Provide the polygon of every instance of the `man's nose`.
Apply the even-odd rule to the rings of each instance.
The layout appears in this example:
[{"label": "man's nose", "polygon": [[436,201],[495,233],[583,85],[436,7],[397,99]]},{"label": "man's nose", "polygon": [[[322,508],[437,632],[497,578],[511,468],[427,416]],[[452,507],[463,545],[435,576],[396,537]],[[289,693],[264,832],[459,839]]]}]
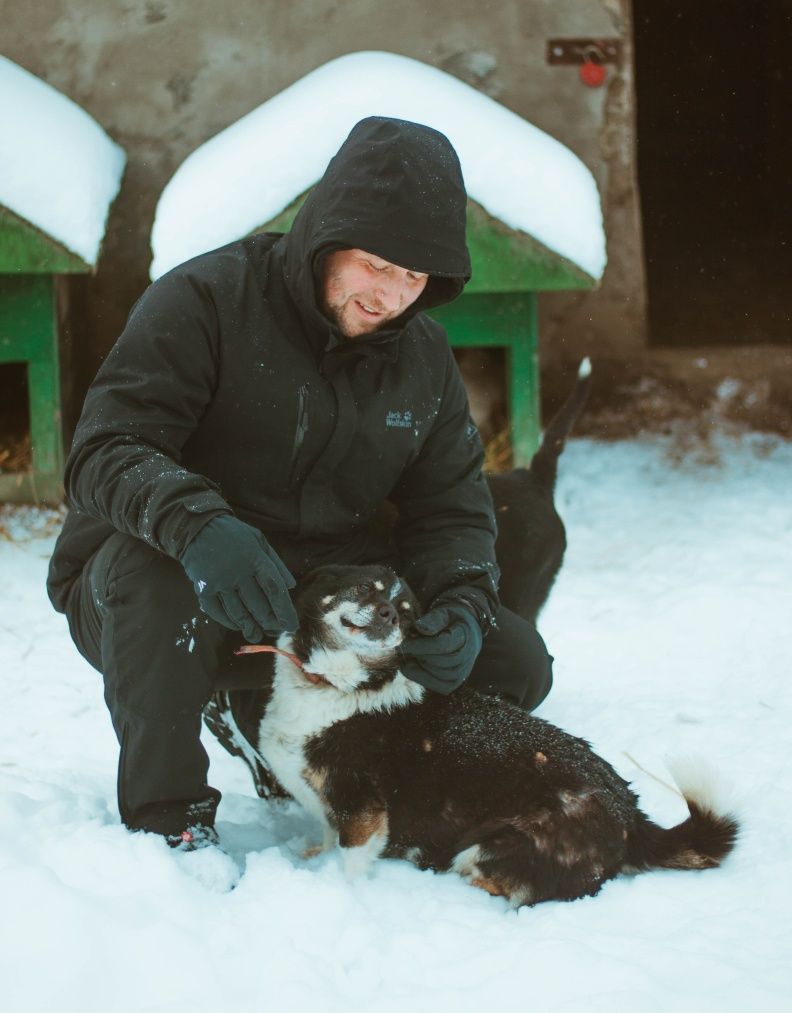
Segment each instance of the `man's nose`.
[{"label": "man's nose", "polygon": [[384,310],[391,312],[400,308],[403,303],[406,286],[403,280],[395,278],[378,279],[379,283],[375,289],[375,293]]}]

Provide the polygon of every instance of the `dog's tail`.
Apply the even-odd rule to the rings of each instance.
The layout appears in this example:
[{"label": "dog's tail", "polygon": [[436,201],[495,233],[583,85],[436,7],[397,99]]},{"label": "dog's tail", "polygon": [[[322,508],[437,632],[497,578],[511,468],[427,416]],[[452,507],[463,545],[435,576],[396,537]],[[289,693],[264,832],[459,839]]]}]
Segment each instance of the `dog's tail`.
[{"label": "dog's tail", "polygon": [[558,459],[574,424],[586,402],[589,391],[591,371],[591,361],[585,357],[579,366],[576,384],[568,398],[546,428],[541,445],[532,459],[529,470],[543,489],[550,493],[555,489]]},{"label": "dog's tail", "polygon": [[710,772],[699,763],[693,765],[688,762],[684,766],[680,763],[675,765],[671,773],[688,807],[689,817],[675,827],[665,829],[655,824],[641,813],[629,837],[626,865],[638,871],[656,868],[689,869],[705,869],[718,867],[735,846],[739,832],[739,824],[724,803],[718,804],[715,798],[714,780]]}]

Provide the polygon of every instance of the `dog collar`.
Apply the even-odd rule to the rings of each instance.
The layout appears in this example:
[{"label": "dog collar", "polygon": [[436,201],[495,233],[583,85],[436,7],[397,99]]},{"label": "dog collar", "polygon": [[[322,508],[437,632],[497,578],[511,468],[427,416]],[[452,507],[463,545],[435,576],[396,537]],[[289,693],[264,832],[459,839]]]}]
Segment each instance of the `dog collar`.
[{"label": "dog collar", "polygon": [[283,650],[271,645],[244,645],[233,652],[237,655],[257,653],[276,653],[288,659],[297,667],[298,667],[308,681],[315,685],[329,685],[328,680],[319,675],[307,671],[300,660],[295,654]]}]

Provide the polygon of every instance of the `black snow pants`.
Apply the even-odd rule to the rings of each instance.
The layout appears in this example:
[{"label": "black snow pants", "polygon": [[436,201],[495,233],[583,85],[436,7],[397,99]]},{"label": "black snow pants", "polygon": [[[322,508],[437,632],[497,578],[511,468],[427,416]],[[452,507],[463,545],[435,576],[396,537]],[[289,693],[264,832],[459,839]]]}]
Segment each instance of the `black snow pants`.
[{"label": "black snow pants", "polygon": [[[122,821],[130,828],[175,835],[194,823],[212,825],[221,793],[207,783],[209,760],[200,739],[202,710],[214,689],[253,689],[271,676],[272,656],[236,657],[233,651],[244,642],[240,633],[230,631],[201,613],[192,585],[179,563],[131,536],[117,532],[94,554],[70,592],[66,612],[73,640],[86,660],[104,676],[105,698],[120,746],[118,773],[118,804]],[[489,633],[467,684],[483,692],[500,694],[529,710],[537,706],[551,689],[551,659],[535,627],[502,607],[497,616],[498,628]]]}]

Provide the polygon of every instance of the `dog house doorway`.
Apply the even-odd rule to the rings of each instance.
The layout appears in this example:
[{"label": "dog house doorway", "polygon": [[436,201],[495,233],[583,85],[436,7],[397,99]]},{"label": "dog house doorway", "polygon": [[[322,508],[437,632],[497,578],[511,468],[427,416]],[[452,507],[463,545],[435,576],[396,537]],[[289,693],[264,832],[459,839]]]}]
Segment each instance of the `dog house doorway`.
[{"label": "dog house doorway", "polygon": [[31,466],[31,443],[29,419],[29,406],[26,365],[17,363],[0,364],[0,475],[8,475],[15,476],[28,471]]},{"label": "dog house doorway", "polygon": [[642,207],[651,336],[653,343],[674,345],[792,343],[792,22],[792,0],[662,0],[633,0],[637,106],[638,170]]}]

